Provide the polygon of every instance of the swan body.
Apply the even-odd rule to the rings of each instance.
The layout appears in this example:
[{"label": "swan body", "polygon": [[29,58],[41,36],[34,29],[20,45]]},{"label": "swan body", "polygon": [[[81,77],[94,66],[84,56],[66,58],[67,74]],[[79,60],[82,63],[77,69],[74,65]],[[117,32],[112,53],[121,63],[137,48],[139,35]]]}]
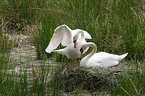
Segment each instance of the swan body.
[{"label": "swan body", "polygon": [[90,42],[88,43],[87,43],[83,45],[82,44],[82,48],[88,46],[88,47],[92,47],[93,48],[92,52],[83,58],[80,63],[80,66],[91,67],[108,67],[113,66],[119,64],[119,61],[126,57],[128,53],[121,55],[112,54],[104,52],[100,52],[96,53],[97,49],[96,45],[94,43]]},{"label": "swan body", "polygon": [[78,48],[74,48],[74,44],[72,43],[70,44],[66,47],[62,49],[52,51],[58,53],[62,55],[64,55],[68,57],[68,59],[72,58],[73,59],[79,58],[80,56],[80,52]]},{"label": "swan body", "polygon": [[[71,58],[75,58],[73,59],[80,57],[80,53],[79,49],[82,44],[86,43],[86,42],[85,38],[90,39],[91,39],[91,37],[89,33],[83,30],[79,29],[73,29],[75,30],[70,29],[67,25],[60,25],[62,26],[58,26],[54,31],[54,33],[50,41],[50,42],[45,51],[48,53],[49,53],[53,52],[51,51],[56,52],[60,54],[65,55],[69,58],[67,59]],[[59,46],[60,42],[63,46],[67,46],[64,49],[54,50],[55,49]],[[74,42],[72,41],[76,40],[77,41],[77,45],[78,46],[74,47]],[[87,47],[86,50],[88,49]]]}]

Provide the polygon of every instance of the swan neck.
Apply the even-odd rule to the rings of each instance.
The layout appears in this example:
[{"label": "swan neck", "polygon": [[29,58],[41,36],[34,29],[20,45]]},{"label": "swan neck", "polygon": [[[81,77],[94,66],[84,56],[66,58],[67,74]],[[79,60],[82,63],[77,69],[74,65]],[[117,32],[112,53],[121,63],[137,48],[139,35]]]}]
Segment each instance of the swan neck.
[{"label": "swan neck", "polygon": [[80,47],[82,45],[82,41],[83,43],[85,39],[84,36],[84,32],[82,31],[78,31],[77,34],[77,47]]},{"label": "swan neck", "polygon": [[97,46],[93,43],[92,43],[88,45],[88,47],[92,47],[93,49],[90,54],[89,54],[82,59],[82,61],[81,65],[86,65],[89,59],[95,54],[97,50]]},{"label": "swan neck", "polygon": [[86,56],[87,58],[88,59],[92,57],[96,52],[97,50],[97,46],[94,44],[90,44],[89,48],[90,47],[94,48],[93,49],[90,54],[89,54]]}]

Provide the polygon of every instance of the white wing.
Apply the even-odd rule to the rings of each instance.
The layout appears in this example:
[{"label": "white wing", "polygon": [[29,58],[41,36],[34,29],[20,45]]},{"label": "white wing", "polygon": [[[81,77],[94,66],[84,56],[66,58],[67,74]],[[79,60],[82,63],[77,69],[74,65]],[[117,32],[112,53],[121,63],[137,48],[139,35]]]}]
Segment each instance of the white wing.
[{"label": "white wing", "polygon": [[61,37],[63,37],[61,42],[63,46],[66,46],[73,42],[72,35],[72,30],[66,25],[60,25],[62,26],[59,26],[53,31],[61,35],[63,36]]},{"label": "white wing", "polygon": [[73,42],[71,30],[67,25],[60,25],[62,26],[58,26],[54,31],[54,33],[50,41],[50,42],[45,51],[48,53],[50,53],[60,45],[58,44],[62,43],[63,46],[66,46]]},{"label": "white wing", "polygon": [[[84,33],[84,38],[88,39],[92,39],[91,35],[86,31],[79,29],[75,29],[73,30],[72,31],[72,36],[73,36],[79,31],[83,31]],[[80,34],[78,38],[79,40],[80,36]]]},{"label": "white wing", "polygon": [[63,38],[61,34],[55,33],[54,33],[49,44],[45,50],[47,53],[51,53],[52,51],[58,47],[62,40],[62,38]]},{"label": "white wing", "polygon": [[84,38],[88,39],[92,39],[91,35],[86,31],[82,31],[84,32]]}]

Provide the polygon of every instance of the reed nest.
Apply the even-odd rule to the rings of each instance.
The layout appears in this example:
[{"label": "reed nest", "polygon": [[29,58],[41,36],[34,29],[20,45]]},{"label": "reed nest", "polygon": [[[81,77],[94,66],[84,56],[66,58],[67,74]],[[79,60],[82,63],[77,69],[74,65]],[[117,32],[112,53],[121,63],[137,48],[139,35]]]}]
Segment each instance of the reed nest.
[{"label": "reed nest", "polygon": [[101,91],[102,90],[109,90],[110,88],[111,83],[115,81],[115,79],[120,77],[121,75],[121,71],[116,68],[110,68],[112,69],[104,68],[88,68],[77,66],[72,64],[70,65],[62,65],[56,68],[55,72],[52,78],[49,83],[49,85],[53,86],[56,89],[62,89],[66,92],[70,92],[74,91],[79,88],[82,89],[86,90],[90,92],[96,91],[97,90]]}]

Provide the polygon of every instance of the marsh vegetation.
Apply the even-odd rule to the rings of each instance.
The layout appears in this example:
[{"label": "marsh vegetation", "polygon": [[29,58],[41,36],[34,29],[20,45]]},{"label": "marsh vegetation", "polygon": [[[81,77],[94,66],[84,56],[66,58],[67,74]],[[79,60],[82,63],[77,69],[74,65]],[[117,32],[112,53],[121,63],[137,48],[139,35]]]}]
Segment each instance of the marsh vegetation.
[{"label": "marsh vegetation", "polygon": [[[131,96],[135,95],[137,96],[141,96],[145,95],[145,31],[144,4],[143,0],[84,0],[25,0],[4,0],[0,2],[0,18],[1,22],[0,27],[0,88],[0,95],[4,96],[17,95],[55,95],[89,95],[93,94],[110,95]],[[78,60],[71,60],[71,64],[68,64],[67,57],[57,54],[53,53],[49,54],[45,52],[45,48],[46,48],[52,36],[54,29],[58,26],[63,24],[67,24],[70,28],[75,29],[77,28],[82,29],[90,33],[93,39],[86,41],[94,42],[97,46],[97,51],[103,51],[111,53],[120,54],[128,52],[128,56],[117,66],[106,68],[88,68],[80,67]],[[89,53],[92,50],[90,49],[84,56]],[[58,47],[62,49],[62,46]]]}]

